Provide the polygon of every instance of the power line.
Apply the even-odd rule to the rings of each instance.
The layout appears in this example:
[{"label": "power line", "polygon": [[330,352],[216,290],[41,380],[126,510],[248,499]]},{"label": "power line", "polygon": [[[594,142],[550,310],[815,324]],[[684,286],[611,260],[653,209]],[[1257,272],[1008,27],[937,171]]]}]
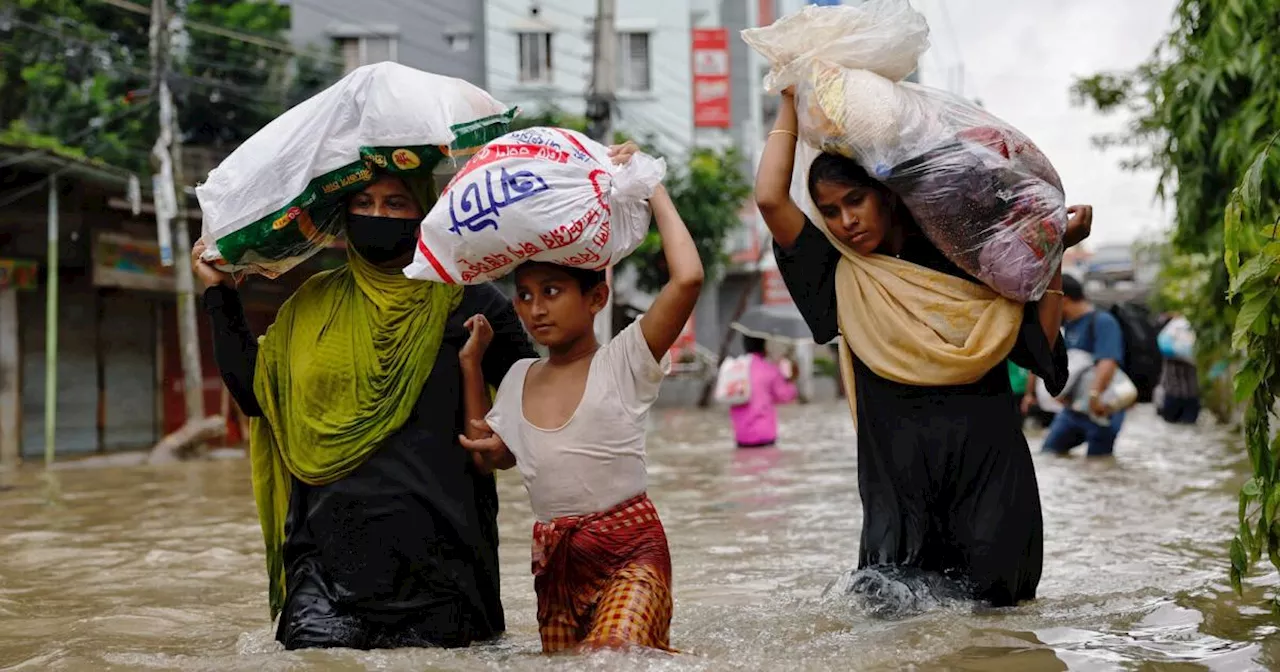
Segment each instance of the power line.
[{"label": "power line", "polygon": [[[287,95],[287,91],[264,85],[260,92],[234,84],[229,80],[213,79],[196,74],[170,73],[171,79],[202,85],[207,88],[216,88],[242,100],[270,106],[281,102],[260,97],[259,93]],[[66,44],[73,43],[96,49],[101,46],[93,41],[52,31],[42,26],[14,18],[14,22],[58,40]],[[246,74],[267,75],[263,70],[245,68],[232,63],[193,58],[183,60],[212,67]],[[145,80],[150,78],[151,73],[133,66],[117,66],[117,70],[130,73]],[[0,45],[0,50],[7,50],[11,53],[21,53],[7,45]],[[122,45],[117,45],[126,53],[136,58],[137,54]],[[85,25],[79,22],[66,20],[73,25]]]},{"label": "power line", "polygon": [[[217,35],[222,37],[284,52],[296,56],[305,55],[292,45],[258,36],[232,30],[201,22],[184,20],[182,25],[187,29]],[[94,0],[128,11],[149,16],[151,11],[148,7],[126,0]],[[336,64],[342,64],[341,60],[331,55],[320,55],[323,59]]]},{"label": "power line", "polygon": [[[199,22],[183,21],[186,28],[274,49],[296,56],[317,57],[329,62],[339,63],[343,60],[317,52],[307,53],[285,44]],[[208,88],[216,88],[221,92],[246,101],[271,106],[279,102],[258,97],[254,92],[226,81],[215,80],[197,75],[174,75],[179,79]],[[294,5],[306,7],[330,18],[359,25],[369,25],[362,20],[338,14],[304,0],[293,0]],[[675,136],[660,123],[651,124],[645,123],[650,135],[661,136],[681,150],[687,149],[687,142]],[[237,72],[258,74],[262,71],[229,63],[193,58],[188,58],[190,62]],[[150,8],[126,0],[95,0],[138,14],[150,14]],[[520,75],[510,70],[487,63],[487,70],[515,82],[516,87],[520,86]],[[94,47],[102,46],[90,41],[58,33],[39,27],[39,31],[63,41],[71,41]],[[397,36],[399,42],[430,52],[433,48],[423,43]],[[669,75],[652,67],[652,54],[650,54],[650,68],[656,82]],[[579,17],[581,13],[553,4],[553,9],[567,15]],[[400,7],[423,17],[438,20],[419,11],[410,3]],[[514,16],[522,16],[519,12],[494,2],[493,6]],[[587,80],[587,73],[579,70],[567,74]],[[568,55],[570,64],[574,59],[574,52],[562,48],[559,53]],[[551,96],[580,94],[551,90]],[[149,74],[135,68],[128,69],[135,74],[145,77]],[[83,23],[68,19],[69,23],[85,26]],[[517,93],[536,96],[536,93],[521,91]],[[444,12],[456,19],[460,16],[451,12]],[[589,91],[589,86],[584,86],[583,95]],[[268,87],[263,87],[269,94],[272,90]],[[578,53],[579,60],[587,58]],[[130,54],[127,47],[119,46]]]},{"label": "power line", "polygon": [[[102,44],[76,36],[62,34],[40,25],[13,18],[14,23],[56,39],[65,44],[78,44],[93,49],[102,48]],[[217,61],[192,57],[180,59],[185,63],[189,63],[243,74],[264,75],[270,74],[262,69],[239,65],[224,61]],[[123,45],[113,43],[111,44],[136,60],[145,60],[138,53]],[[135,67],[127,66],[120,69],[130,72],[145,79],[150,77],[150,73]],[[240,87],[229,82],[217,82],[217,85],[242,92],[247,91],[244,87]],[[90,28],[89,24],[61,17],[59,21],[76,26]],[[214,81],[197,75],[185,75],[177,74],[176,77],[209,82]],[[10,53],[22,53],[11,48]],[[0,48],[5,48],[9,45],[0,45]]]},{"label": "power line", "polygon": [[[337,13],[331,9],[319,6],[303,0],[292,0],[295,5],[305,7],[317,13],[332,19],[359,26],[374,27],[364,20]],[[403,35],[392,36],[400,43],[429,52],[435,51],[438,49],[425,43],[410,39],[406,39]],[[509,70],[503,70],[487,63],[486,67],[504,76],[519,82],[520,76]],[[572,75],[587,78],[587,73],[581,72]],[[574,55],[570,53],[571,60]],[[438,21],[438,17],[434,20]]]}]

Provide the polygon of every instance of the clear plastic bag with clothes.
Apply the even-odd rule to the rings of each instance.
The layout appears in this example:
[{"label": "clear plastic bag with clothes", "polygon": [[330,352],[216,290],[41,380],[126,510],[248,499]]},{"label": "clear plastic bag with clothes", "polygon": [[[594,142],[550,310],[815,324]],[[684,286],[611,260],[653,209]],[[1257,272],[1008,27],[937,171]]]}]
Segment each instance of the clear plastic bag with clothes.
[{"label": "clear plastic bag with clothes", "polygon": [[809,6],[768,26],[744,31],[743,39],[770,61],[772,68],[764,83],[772,93],[794,86],[800,137],[815,152],[797,152],[797,172],[807,177],[807,168],[816,151],[837,153],[852,158],[901,197],[927,237],[953,262],[1003,296],[1022,302],[1041,298],[1061,260],[1067,215],[1060,177],[1046,157],[1026,135],[971,102],[940,90],[904,81],[928,46],[927,22],[906,0],[870,0],[858,6]]}]

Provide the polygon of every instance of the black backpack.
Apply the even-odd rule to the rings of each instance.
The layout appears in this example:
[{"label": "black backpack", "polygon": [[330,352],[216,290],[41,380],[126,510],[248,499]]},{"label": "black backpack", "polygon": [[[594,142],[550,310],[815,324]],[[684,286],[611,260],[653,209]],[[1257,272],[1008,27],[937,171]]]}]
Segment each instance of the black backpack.
[{"label": "black backpack", "polygon": [[1158,332],[1149,312],[1145,306],[1132,302],[1115,304],[1108,311],[1118,322],[1122,332],[1125,354],[1123,370],[1133,382],[1138,391],[1138,402],[1145,403],[1152,401],[1154,390],[1160,380],[1163,363],[1163,359],[1157,342]]}]

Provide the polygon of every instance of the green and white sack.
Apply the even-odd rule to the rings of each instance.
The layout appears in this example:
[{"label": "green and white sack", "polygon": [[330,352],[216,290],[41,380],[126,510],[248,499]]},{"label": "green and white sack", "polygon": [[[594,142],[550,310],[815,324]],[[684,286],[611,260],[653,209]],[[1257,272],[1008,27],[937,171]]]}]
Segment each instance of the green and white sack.
[{"label": "green and white sack", "polygon": [[343,204],[347,196],[365,188],[383,174],[428,178],[442,160],[456,161],[459,166],[484,144],[506,133],[518,110],[503,105],[483,90],[463,80],[424,72],[388,61],[359,68],[325,90],[281,115],[240,145],[196,189],[203,216],[203,239],[209,248],[204,257],[225,271],[255,273],[275,278],[327,246],[341,233]]}]

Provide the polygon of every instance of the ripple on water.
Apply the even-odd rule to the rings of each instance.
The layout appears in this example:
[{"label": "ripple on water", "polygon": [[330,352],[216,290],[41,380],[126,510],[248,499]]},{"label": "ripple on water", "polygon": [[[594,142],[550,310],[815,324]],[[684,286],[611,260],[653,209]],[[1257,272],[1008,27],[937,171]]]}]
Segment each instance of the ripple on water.
[{"label": "ripple on water", "polygon": [[684,409],[656,414],[650,448],[651,493],[668,528],[674,562],[676,611],[672,640],[685,654],[602,653],[568,658],[540,656],[527,546],[532,515],[517,474],[501,474],[501,563],[509,632],[495,643],[458,650],[282,652],[267,622],[260,535],[244,460],[161,468],[121,467],[59,471],[62,500],[52,507],[40,496],[37,474],[24,474],[15,489],[0,493],[0,664],[35,670],[767,670],[864,670],[1265,669],[1280,666],[1280,638],[1263,598],[1278,582],[1271,573],[1249,580],[1243,599],[1225,587],[1224,548],[1235,526],[1234,494],[1246,465],[1241,451],[1215,429],[1167,427],[1144,407],[1131,414],[1112,461],[1034,456],[1046,523],[1045,563],[1039,601],[1008,610],[979,609],[962,601],[940,600],[928,610],[877,616],[857,599],[822,593],[845,575],[856,558],[861,521],[852,430],[842,403],[784,408],[781,448],[736,451],[723,416]]}]

